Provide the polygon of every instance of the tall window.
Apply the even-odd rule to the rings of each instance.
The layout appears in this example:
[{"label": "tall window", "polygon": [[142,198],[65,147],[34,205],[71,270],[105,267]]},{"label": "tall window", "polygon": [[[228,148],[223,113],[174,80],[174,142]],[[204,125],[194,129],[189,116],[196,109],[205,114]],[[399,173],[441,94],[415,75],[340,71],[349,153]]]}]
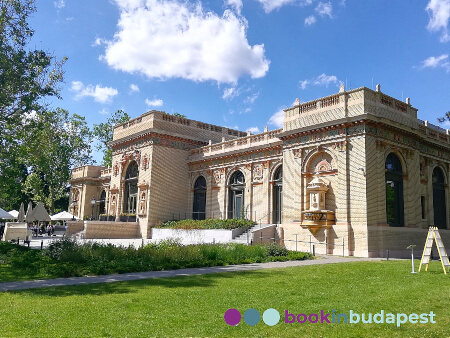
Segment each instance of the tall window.
[{"label": "tall window", "polygon": [[105,204],[106,196],[106,192],[107,191],[103,190],[100,197],[99,212],[99,214],[105,214],[106,212]]},{"label": "tall window", "polygon": [[282,220],[282,166],[280,166],[276,171],[274,176],[273,185],[273,223],[276,224],[280,224]]},{"label": "tall window", "polygon": [[398,226],[396,227],[404,226],[404,214],[403,191],[402,167],[399,158],[395,154],[391,153],[387,157],[385,164],[386,194],[386,207],[387,223],[391,226]]},{"label": "tall window", "polygon": [[125,190],[124,207],[124,211],[127,213],[136,214],[137,203],[138,195],[138,187],[137,187],[139,171],[138,165],[136,161],[132,161],[129,165],[126,172],[125,179]]},{"label": "tall window", "polygon": [[445,184],[444,175],[442,171],[438,166],[433,171],[432,177],[433,193],[434,222],[434,226],[443,229],[447,229],[446,212],[446,207]]},{"label": "tall window", "polygon": [[197,178],[197,179],[194,186],[194,194],[193,215],[193,219],[196,220],[204,220],[205,218],[206,202],[206,179],[202,176],[201,176]]},{"label": "tall window", "polygon": [[237,171],[230,177],[229,188],[229,193],[228,214],[228,218],[245,218],[244,202],[245,182],[244,176],[241,171]]}]

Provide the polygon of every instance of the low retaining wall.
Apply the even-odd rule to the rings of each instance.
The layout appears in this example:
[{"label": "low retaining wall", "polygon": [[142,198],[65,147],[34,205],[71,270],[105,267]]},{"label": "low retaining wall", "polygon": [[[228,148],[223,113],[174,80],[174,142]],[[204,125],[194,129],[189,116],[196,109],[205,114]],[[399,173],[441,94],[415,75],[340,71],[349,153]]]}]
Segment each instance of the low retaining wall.
[{"label": "low retaining wall", "polygon": [[243,233],[242,229],[227,230],[219,229],[195,230],[173,229],[151,228],[151,238],[158,240],[177,239],[183,244],[211,243],[225,243],[230,242],[234,238],[238,236]]},{"label": "low retaining wall", "polygon": [[84,222],[82,221],[68,221],[67,224],[66,234],[67,236],[76,234],[77,233],[84,230]]},{"label": "low retaining wall", "polygon": [[[406,248],[410,245],[417,245],[414,249],[414,254],[415,258],[421,258],[429,229],[401,227],[375,226],[368,226],[369,240],[369,256],[374,257],[386,257],[388,249],[390,257],[408,258],[411,257],[411,250]],[[448,255],[450,251],[450,230],[442,229],[438,229]],[[432,251],[435,258],[439,257],[435,242]]]},{"label": "low retaining wall", "polygon": [[4,241],[17,240],[18,238],[21,240],[31,240],[32,236],[32,231],[28,229],[27,224],[28,223],[19,223],[7,222],[5,226],[4,232],[2,240]]},{"label": "low retaining wall", "polygon": [[124,222],[92,221],[84,221],[85,228],[85,234],[84,238],[89,239],[122,239],[141,238],[139,223],[137,222]]},{"label": "low retaining wall", "polygon": [[274,243],[281,244],[281,240],[283,237],[279,235],[276,225],[270,225],[272,226],[267,226],[263,228],[255,230],[252,232],[253,236],[253,239],[252,244],[261,244]]}]

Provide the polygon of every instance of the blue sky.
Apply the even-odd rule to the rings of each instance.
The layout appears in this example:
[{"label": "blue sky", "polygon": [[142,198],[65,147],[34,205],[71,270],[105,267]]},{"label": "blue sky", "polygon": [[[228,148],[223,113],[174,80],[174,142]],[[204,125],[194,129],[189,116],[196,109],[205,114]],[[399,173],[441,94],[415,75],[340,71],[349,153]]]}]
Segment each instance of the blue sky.
[{"label": "blue sky", "polygon": [[[450,0],[404,1],[381,0],[373,1],[349,0],[324,1],[314,0],[163,0],[36,0],[37,12],[29,22],[36,32],[31,45],[52,52],[58,59],[67,56],[65,80],[61,92],[63,99],[52,104],[84,116],[90,125],[105,121],[112,112],[122,108],[133,118],[153,109],[183,114],[192,119],[255,133],[267,126],[272,130],[280,126],[281,110],[292,105],[297,97],[303,102],[336,93],[341,82],[349,89],[365,86],[373,89],[379,83],[383,92],[400,100],[410,96],[412,105],[419,109],[419,118],[437,124],[437,118],[450,110],[450,35],[449,30]],[[101,160],[97,153],[94,159]]]}]

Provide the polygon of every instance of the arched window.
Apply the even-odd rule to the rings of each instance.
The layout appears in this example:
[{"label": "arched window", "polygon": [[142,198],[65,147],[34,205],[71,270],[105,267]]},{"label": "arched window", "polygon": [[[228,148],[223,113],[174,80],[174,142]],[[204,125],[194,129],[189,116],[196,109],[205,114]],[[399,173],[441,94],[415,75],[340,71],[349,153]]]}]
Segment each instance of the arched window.
[{"label": "arched window", "polygon": [[404,226],[404,214],[403,191],[403,187],[402,166],[400,160],[394,153],[390,153],[386,158],[385,167],[386,193],[386,207],[387,223],[391,226]]},{"label": "arched window", "polygon": [[228,214],[228,218],[245,218],[244,202],[245,182],[244,176],[241,171],[237,171],[230,176],[229,187],[229,193]]},{"label": "arched window", "polygon": [[136,214],[137,203],[138,195],[138,189],[137,185],[138,181],[139,171],[138,165],[136,161],[132,161],[128,166],[125,176],[125,186],[124,209],[123,207],[125,213]]},{"label": "arched window", "polygon": [[103,190],[100,197],[99,212],[99,214],[105,214],[106,212],[105,204],[106,198],[106,192],[107,191]]},{"label": "arched window", "polygon": [[273,184],[273,223],[276,224],[280,224],[282,221],[282,166],[279,166],[276,171],[274,175]]},{"label": "arched window", "polygon": [[433,171],[432,177],[433,193],[434,222],[434,226],[443,229],[447,229],[446,210],[445,182],[443,171],[437,166]]},{"label": "arched window", "polygon": [[194,192],[193,215],[193,219],[196,220],[204,220],[205,218],[206,202],[206,179],[202,176],[201,176],[197,178],[197,179],[194,186]]}]

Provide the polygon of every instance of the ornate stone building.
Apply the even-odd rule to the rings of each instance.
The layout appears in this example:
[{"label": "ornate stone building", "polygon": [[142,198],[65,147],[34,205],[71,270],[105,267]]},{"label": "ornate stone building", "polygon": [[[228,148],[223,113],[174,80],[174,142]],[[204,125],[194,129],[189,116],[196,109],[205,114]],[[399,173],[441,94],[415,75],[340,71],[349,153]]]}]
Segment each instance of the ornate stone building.
[{"label": "ornate stone building", "polygon": [[80,217],[109,213],[117,220],[122,213],[136,215],[141,237],[150,238],[152,226],[159,222],[181,218],[226,218],[245,217],[261,223],[278,224],[277,233],[287,247],[310,250],[312,244],[320,242],[328,244],[317,248],[319,252],[363,256],[384,256],[389,249],[392,256],[407,254],[406,247],[411,244],[423,246],[428,226],[439,226],[445,244],[450,247],[448,181],[450,166],[450,140],[449,131],[417,119],[417,111],[408,100],[402,102],[382,93],[378,85],[376,92],[365,87],[347,91],[341,86],[340,93],[305,103],[296,102],[294,106],[285,110],[283,128],[252,135],[155,111],[149,112],[128,122],[115,126],[113,140],[110,145],[113,150],[113,168],[87,166],[73,169],[70,210]]}]

